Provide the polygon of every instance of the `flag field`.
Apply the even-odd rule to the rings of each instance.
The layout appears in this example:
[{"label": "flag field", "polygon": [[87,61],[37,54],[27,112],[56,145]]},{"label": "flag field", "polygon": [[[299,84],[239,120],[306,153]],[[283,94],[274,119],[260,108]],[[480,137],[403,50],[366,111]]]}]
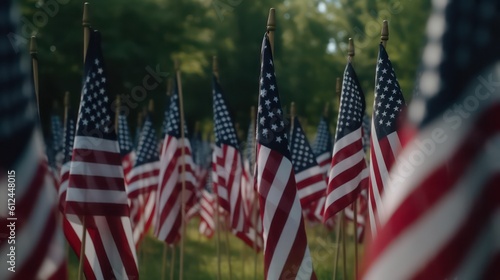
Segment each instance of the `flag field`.
[{"label": "flag field", "polygon": [[[184,275],[185,279],[213,280],[217,279],[217,257],[215,253],[216,247],[215,238],[209,240],[198,233],[199,218],[193,218],[187,228],[185,252]],[[333,271],[333,265],[336,248],[334,231],[330,232],[326,235],[324,229],[318,225],[313,227],[306,226],[306,230],[314,267],[318,279],[331,279]],[[161,280],[163,243],[159,241],[149,232],[144,239],[138,252],[140,279],[156,279]],[[238,238],[229,234],[232,271],[233,271],[232,279],[239,280],[254,280],[254,252]],[[347,279],[352,279],[354,253],[352,239],[352,225],[349,221],[347,225],[348,238],[347,245]],[[69,279],[76,279],[78,270],[78,259],[73,251],[69,250],[68,263],[68,273]],[[263,256],[259,253],[257,261],[257,279],[263,279]],[[169,246],[167,254],[165,280],[170,280],[170,264],[172,251]],[[222,257],[221,279],[228,279],[229,273],[226,258]],[[339,266],[336,279],[342,279],[342,254],[340,253]],[[177,247],[174,279],[178,279],[178,261],[179,249]],[[225,244],[221,241],[221,249],[225,253]],[[358,248],[361,253],[364,251],[362,243]],[[243,256],[245,265],[243,267]]]}]

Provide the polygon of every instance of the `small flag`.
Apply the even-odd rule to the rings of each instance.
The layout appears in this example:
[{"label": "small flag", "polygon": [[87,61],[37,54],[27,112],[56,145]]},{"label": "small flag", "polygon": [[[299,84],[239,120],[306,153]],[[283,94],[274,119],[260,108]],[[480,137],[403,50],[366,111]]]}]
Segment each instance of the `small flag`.
[{"label": "small flag", "polygon": [[361,189],[366,188],[368,183],[368,171],[365,160],[362,139],[362,124],[365,108],[365,103],[364,96],[352,64],[348,62],[344,73],[338,121],[328,184],[323,221],[325,222],[331,218],[338,212],[344,209],[356,199]]},{"label": "small flag", "polygon": [[323,173],[310,146],[305,134],[297,117],[295,117],[293,121],[293,125],[290,142],[292,162],[294,169],[298,193],[302,207],[308,209],[311,203],[321,198],[325,193],[326,188],[327,188]]},{"label": "small flag", "polygon": [[[129,208],[124,184],[122,163],[117,138],[114,127],[114,115],[111,109],[111,98],[106,86],[108,82],[106,77],[104,61],[101,50],[101,40],[99,32],[91,30],[89,43],[86,57],[80,106],[76,130],[66,198],[65,215],[73,223],[81,225],[74,228],[79,240],[82,240],[82,227],[84,218],[87,231],[86,239],[84,272],[88,279],[134,278],[138,277],[138,268],[129,215]],[[70,244],[77,254],[81,254],[79,244]]]},{"label": "small flag", "polygon": [[[181,127],[179,98],[177,84],[174,79],[173,91],[170,99],[170,103],[168,111],[167,133],[164,140],[160,160],[160,178],[157,195],[155,229],[155,236],[159,239],[169,244],[173,244],[180,240],[180,233],[182,222],[182,205],[181,198],[184,197],[184,203],[188,202],[194,194],[196,182],[195,173],[195,169],[191,154],[191,147],[188,139],[186,129],[184,139],[181,138]],[[182,196],[182,163],[184,163],[186,171],[184,175],[185,185],[185,192]],[[182,149],[184,149],[184,157],[182,157]]]},{"label": "small flag", "polygon": [[369,214],[372,237],[376,236],[376,231],[379,224],[377,209],[383,207],[381,200],[382,195],[389,179],[389,171],[392,166],[397,155],[401,148],[400,138],[398,134],[398,121],[400,113],[405,106],[405,102],[391,62],[383,45],[380,43],[376,71],[376,76],[375,97],[373,111],[373,117],[370,150],[370,169],[369,192]]},{"label": "small flag", "polygon": [[128,175],[127,182],[127,191],[130,208],[130,216],[132,225],[134,241],[137,249],[146,232],[154,222],[156,197],[157,188],[159,181],[159,156],[157,148],[158,146],[156,138],[156,133],[151,118],[150,113],[146,117],[140,136],[137,155],[137,159],[134,166]]},{"label": "small flag", "polygon": [[260,202],[260,209],[263,227],[264,245],[264,265],[265,279],[281,279],[285,278],[300,279],[317,279],[313,270],[311,255],[308,247],[301,207],[295,180],[290,151],[288,145],[288,134],[279,97],[270,45],[268,36],[266,33],[262,43],[261,56],[261,69],[258,113],[256,171],[256,181]]},{"label": "small flag", "polygon": [[312,147],[315,155],[316,155],[317,161],[323,173],[327,174],[329,170],[331,161],[331,155],[333,147],[332,139],[327,118],[325,117],[321,117],[320,123],[319,123],[316,136],[315,141]]}]

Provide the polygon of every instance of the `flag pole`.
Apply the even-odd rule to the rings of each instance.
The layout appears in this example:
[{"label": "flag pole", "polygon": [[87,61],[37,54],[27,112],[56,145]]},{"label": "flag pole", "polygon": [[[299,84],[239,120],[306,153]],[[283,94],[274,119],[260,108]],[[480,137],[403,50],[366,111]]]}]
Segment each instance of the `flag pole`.
[{"label": "flag pole", "polygon": [[166,268],[165,270],[166,266],[165,265],[166,261],[168,248],[165,242],[163,242],[164,246],[162,256],[162,269],[161,280],[165,280]]},{"label": "flag pole", "polygon": [[39,106],[39,82],[38,67],[37,46],[36,36],[32,35],[30,41],[30,54],[32,59],[32,63],[33,79],[36,98],[37,104],[38,114],[40,117]]},{"label": "flag pole", "polygon": [[175,257],[176,251],[175,245],[172,245],[172,253],[170,265],[170,280],[173,280],[174,278],[175,265],[175,261],[176,255]]},{"label": "flag pole", "polygon": [[274,58],[274,42],[276,26],[275,9],[276,8],[270,8],[268,16],[267,25],[266,30],[267,28],[267,32],[269,39],[270,44],[271,46],[271,50]]},{"label": "flag pole", "polygon": [[385,48],[386,48],[387,42],[389,38],[389,37],[388,21],[384,20],[381,32],[381,42],[384,47]]},{"label": "flag pole", "polygon": [[[356,198],[353,203],[353,216],[354,238],[354,261],[355,265],[354,270],[354,279],[357,279],[358,269],[358,259],[357,228],[357,198]],[[348,54],[348,59],[351,64],[353,64],[353,60],[355,55],[355,51],[353,39],[349,37]]]},{"label": "flag pole", "polygon": [[[89,3],[85,1],[83,9],[82,23],[84,36],[83,41],[83,61],[85,65],[85,62],[89,41],[90,39],[90,33],[89,8]],[[83,265],[85,257],[86,235],[86,221],[85,216],[82,216],[82,235],[80,253],[79,265],[78,276],[78,280],[83,279]]]},{"label": "flag pole", "polygon": [[[215,210],[214,208],[215,214],[216,245],[217,257],[217,279],[221,279],[221,265],[220,244],[220,225],[219,208],[219,204],[218,187],[217,189],[217,193],[215,193]],[[212,66],[212,72],[216,79],[218,79],[218,74],[217,57],[213,55]]]},{"label": "flag pole", "polygon": [[181,219],[182,217],[181,226],[181,230],[180,253],[180,266],[179,279],[183,280],[184,251],[184,240],[186,236],[186,228],[185,213],[186,207],[185,203],[186,179],[185,147],[184,114],[183,102],[182,85],[181,74],[180,69],[179,62],[176,58],[174,61],[176,73],[178,91],[179,99],[180,121],[181,141],[182,145],[181,150],[181,180],[182,184],[181,201]]}]

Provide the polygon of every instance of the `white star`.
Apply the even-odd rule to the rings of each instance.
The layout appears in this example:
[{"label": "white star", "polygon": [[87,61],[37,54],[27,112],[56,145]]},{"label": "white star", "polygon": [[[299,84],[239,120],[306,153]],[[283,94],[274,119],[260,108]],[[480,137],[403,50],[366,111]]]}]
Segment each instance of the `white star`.
[{"label": "white star", "polygon": [[382,69],[383,74],[386,74],[387,73],[387,69]]},{"label": "white star", "polygon": [[379,60],[378,60],[379,65],[380,64],[384,61],[380,58]]},{"label": "white star", "polygon": [[266,73],[266,76],[269,80],[272,76],[271,73]]},{"label": "white star", "polygon": [[391,124],[391,122],[389,121],[387,121],[386,126],[390,126]]},{"label": "white star", "polygon": [[261,91],[261,96],[264,97],[267,95],[267,90],[263,89]]},{"label": "white star", "polygon": [[272,84],[270,85],[270,89],[274,91],[275,90],[275,86],[276,85]]},{"label": "white star", "polygon": [[97,59],[95,59],[95,64],[98,65],[99,65],[99,60]]},{"label": "white star", "polygon": [[98,68],[98,73],[101,74],[103,73],[103,69],[102,68]]},{"label": "white star", "polygon": [[271,127],[272,130],[276,131],[278,127],[276,124],[272,124]]}]

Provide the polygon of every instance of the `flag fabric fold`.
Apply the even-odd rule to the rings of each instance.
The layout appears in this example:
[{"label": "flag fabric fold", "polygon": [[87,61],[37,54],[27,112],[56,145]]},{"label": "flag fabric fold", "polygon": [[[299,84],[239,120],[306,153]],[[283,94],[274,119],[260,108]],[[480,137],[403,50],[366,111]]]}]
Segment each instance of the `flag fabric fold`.
[{"label": "flag fabric fold", "polygon": [[269,39],[266,32],[262,44],[259,102],[257,124],[256,184],[259,195],[260,211],[263,226],[264,248],[264,271],[266,279],[281,279],[285,277],[299,279],[317,279],[313,270],[311,255],[308,247],[301,207],[296,185],[291,156],[288,144],[288,133],[279,97],[275,74],[272,54]]}]

